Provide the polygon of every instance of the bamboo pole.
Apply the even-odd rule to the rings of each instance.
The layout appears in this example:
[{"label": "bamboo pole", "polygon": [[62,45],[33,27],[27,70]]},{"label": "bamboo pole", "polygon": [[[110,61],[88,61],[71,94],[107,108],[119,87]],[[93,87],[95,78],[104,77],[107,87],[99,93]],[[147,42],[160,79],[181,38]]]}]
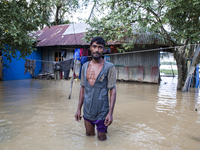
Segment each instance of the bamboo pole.
[{"label": "bamboo pole", "polygon": [[75,57],[73,69],[73,73],[71,81],[70,91],[68,99],[71,99],[72,90],[74,77],[75,67],[76,69],[76,63],[77,57]]}]

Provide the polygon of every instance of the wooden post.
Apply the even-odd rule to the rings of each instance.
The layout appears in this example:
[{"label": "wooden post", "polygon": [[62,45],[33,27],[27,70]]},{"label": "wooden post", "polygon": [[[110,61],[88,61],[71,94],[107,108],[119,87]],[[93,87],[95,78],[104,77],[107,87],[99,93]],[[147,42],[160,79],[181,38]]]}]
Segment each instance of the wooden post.
[{"label": "wooden post", "polygon": [[194,57],[193,56],[191,67],[189,69],[187,77],[182,91],[183,92],[189,91],[191,81],[192,77],[193,72],[194,74],[196,62],[197,57],[199,57],[200,53],[200,49],[199,45],[198,45],[197,49],[196,49]]},{"label": "wooden post", "polygon": [[1,55],[0,58],[0,81],[3,81],[3,59]]},{"label": "wooden post", "polygon": [[76,66],[76,63],[77,57],[75,57],[73,69],[73,74],[71,80],[71,84],[70,91],[68,99],[71,99],[72,88],[73,86],[74,74]]},{"label": "wooden post", "polygon": [[174,78],[174,73],[172,65],[172,62],[171,64],[171,68],[173,76]]}]

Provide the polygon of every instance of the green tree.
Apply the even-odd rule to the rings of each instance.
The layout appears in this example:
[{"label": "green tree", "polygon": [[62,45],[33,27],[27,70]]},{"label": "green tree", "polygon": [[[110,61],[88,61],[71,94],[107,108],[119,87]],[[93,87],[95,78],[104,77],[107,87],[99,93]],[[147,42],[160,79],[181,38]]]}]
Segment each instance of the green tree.
[{"label": "green tree", "polygon": [[79,7],[79,1],[77,0],[54,0],[53,2],[52,0],[53,7],[55,10],[55,20],[54,18],[55,25],[57,25],[62,24],[62,20],[66,20],[64,19],[65,15],[66,14],[70,15],[70,14],[75,12]]},{"label": "green tree", "polygon": [[[56,25],[60,24],[69,23],[69,20],[66,20],[64,16],[68,13],[68,14],[73,13],[81,6],[88,4],[89,0],[85,0],[80,4],[78,0],[1,0],[0,3],[0,49],[3,49],[4,54],[7,58],[11,60],[12,55],[15,59],[17,56],[17,50],[21,51],[20,52],[20,58],[23,58],[28,55],[34,50],[33,46],[36,41],[36,37],[32,36],[34,32],[39,30],[37,29],[41,29],[45,26]],[[53,15],[56,18],[52,18]],[[52,19],[54,20],[52,23]]]},{"label": "green tree", "polygon": [[[200,1],[196,0],[180,0],[176,1],[167,1],[166,4],[168,7],[165,17],[168,18],[168,24],[170,25],[171,29],[170,35],[176,42],[175,44],[179,45],[184,44],[184,45],[191,44],[199,43],[200,35],[200,12],[199,14],[200,6]],[[181,90],[182,84],[182,80],[183,82],[186,78],[186,71],[187,73],[186,60],[188,58],[192,58],[196,49],[195,50],[195,46],[190,45],[192,46],[187,47],[187,46],[180,47],[176,49],[173,50],[174,56],[175,59],[178,67],[178,84],[177,88]],[[199,56],[197,60],[196,61],[196,65],[199,61]]]},{"label": "green tree", "polygon": [[83,6],[87,6],[90,1],[91,0],[81,0],[83,1],[77,0],[48,0],[51,1],[51,5],[52,9],[51,13],[53,17],[54,15],[52,25],[57,25],[62,24],[70,22],[69,21],[65,19],[66,15],[71,16],[73,16],[74,12],[75,14],[76,12],[79,8]]},{"label": "green tree", "polygon": [[[51,18],[53,10],[52,3],[52,1],[50,0],[40,0],[41,2],[42,3],[38,4],[39,9],[41,13],[42,18],[47,21],[49,22],[47,23],[51,22]],[[40,25],[40,29],[43,29],[45,25],[50,25],[45,22],[41,22],[43,23]]]},{"label": "green tree", "polygon": [[[40,9],[46,5],[42,0],[33,0],[28,2],[25,0],[1,0],[0,3],[0,10],[1,8],[0,15],[0,49],[3,49],[4,54],[8,57],[6,58],[11,60],[11,56],[16,57],[17,57],[17,50],[21,51],[20,52],[20,58],[23,58],[28,55],[34,50],[32,47],[36,39],[30,35],[32,31],[37,31],[39,26],[43,25],[44,24],[48,24],[48,16],[46,19],[43,15],[44,11]],[[5,48],[5,43],[9,47]]]},{"label": "green tree", "polygon": [[[95,17],[86,22],[91,26],[85,38],[88,42],[90,38],[98,35],[104,37],[106,41],[113,41],[123,43],[123,50],[131,50],[134,46],[134,42],[137,35],[133,33],[150,33],[161,37],[166,45],[172,46],[172,47],[185,45],[190,44],[198,43],[200,38],[200,15],[198,10],[200,10],[200,0],[176,0],[178,1],[170,0],[107,0],[101,3],[101,7],[100,9],[103,17],[99,18]],[[185,46],[172,49],[176,63],[178,67],[178,82],[177,89],[181,89],[182,83],[186,77],[186,58],[191,57],[195,50],[194,46]],[[134,28],[130,25],[135,25]]]}]

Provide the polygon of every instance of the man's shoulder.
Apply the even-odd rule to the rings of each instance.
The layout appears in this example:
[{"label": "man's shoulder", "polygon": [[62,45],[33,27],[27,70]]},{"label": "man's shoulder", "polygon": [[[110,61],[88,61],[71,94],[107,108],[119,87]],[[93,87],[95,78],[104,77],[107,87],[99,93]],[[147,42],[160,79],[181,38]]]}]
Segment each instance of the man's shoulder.
[{"label": "man's shoulder", "polygon": [[110,62],[106,61],[104,62],[106,63],[105,66],[109,68],[110,68],[114,66],[114,64]]},{"label": "man's shoulder", "polygon": [[86,62],[85,62],[82,67],[83,69],[86,68],[86,67],[90,61]]}]

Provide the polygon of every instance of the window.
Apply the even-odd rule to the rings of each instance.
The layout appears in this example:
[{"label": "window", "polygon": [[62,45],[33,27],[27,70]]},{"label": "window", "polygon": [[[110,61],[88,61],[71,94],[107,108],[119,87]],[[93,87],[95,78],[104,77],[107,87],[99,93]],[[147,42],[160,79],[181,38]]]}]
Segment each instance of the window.
[{"label": "window", "polygon": [[61,56],[61,52],[54,52],[54,61],[55,61],[59,62],[64,60],[64,57]]}]

